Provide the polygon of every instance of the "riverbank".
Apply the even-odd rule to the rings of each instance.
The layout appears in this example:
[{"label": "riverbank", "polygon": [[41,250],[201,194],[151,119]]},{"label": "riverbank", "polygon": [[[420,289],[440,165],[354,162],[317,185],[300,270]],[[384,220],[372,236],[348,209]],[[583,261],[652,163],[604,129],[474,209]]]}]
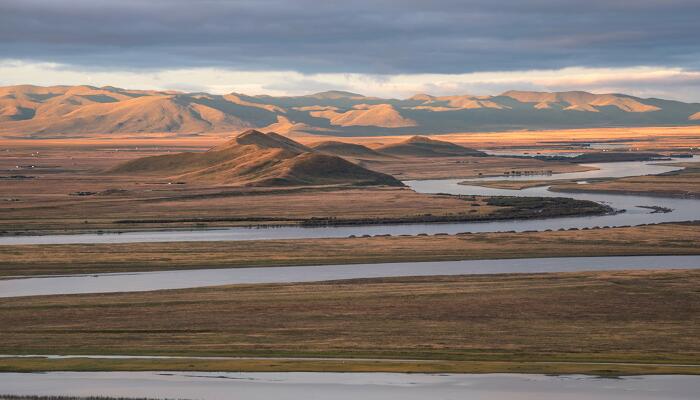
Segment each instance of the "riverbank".
[{"label": "riverbank", "polygon": [[573,183],[561,183],[553,182],[550,191],[565,193],[579,193],[583,192],[633,195],[694,199],[700,199],[700,163],[694,162],[676,163],[671,165],[683,167],[685,169],[656,175],[650,175],[593,181],[585,185],[580,185]]},{"label": "riverbank", "polygon": [[[199,360],[193,359],[70,359],[0,358],[0,371],[78,370],[188,370],[466,372],[502,372],[627,374],[670,373],[697,374],[700,370],[700,348],[696,338],[700,333],[700,270],[671,270],[667,271],[616,271],[538,274],[443,276],[364,279],[315,283],[241,285],[134,293],[26,297],[0,299],[0,354],[55,354],[277,357],[282,359]],[[299,357],[339,358],[339,360],[294,360]]]},{"label": "riverbank", "polygon": [[481,233],[450,235],[388,236],[345,238],[244,241],[82,244],[0,246],[0,279],[18,276],[80,274],[215,268],[373,263],[421,261],[437,261],[512,258],[645,255],[687,255],[700,254],[700,223],[674,223],[632,227],[589,229],[543,232],[499,233]]},{"label": "riverbank", "polygon": [[519,374],[542,374],[551,375],[576,374],[611,377],[645,375],[700,375],[700,365],[682,365],[655,363],[639,364],[635,363],[585,362],[462,361],[442,360],[376,360],[372,361],[345,359],[337,360],[323,359],[319,360],[303,359],[275,359],[204,360],[190,358],[163,360],[135,359],[52,359],[39,357],[31,358],[17,358],[0,358],[0,372],[15,372],[32,373],[58,371],[98,372],[107,371],[182,371],[205,372],[328,372],[357,373],[361,372],[374,373],[428,373],[432,374],[451,373],[480,374],[506,373]]}]

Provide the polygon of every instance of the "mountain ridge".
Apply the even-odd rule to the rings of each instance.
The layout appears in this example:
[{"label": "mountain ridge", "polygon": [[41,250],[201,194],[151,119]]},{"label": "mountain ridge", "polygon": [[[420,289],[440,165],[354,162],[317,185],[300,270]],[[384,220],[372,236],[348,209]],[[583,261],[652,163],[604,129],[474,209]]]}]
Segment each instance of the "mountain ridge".
[{"label": "mountain ridge", "polygon": [[139,133],[163,133],[173,135],[210,135],[225,136],[248,129],[277,130],[335,136],[398,135],[432,134],[477,131],[497,131],[523,129],[548,129],[653,126],[684,126],[700,124],[700,104],[653,98],[645,99],[618,93],[597,94],[581,91],[556,92],[508,91],[492,96],[459,95],[435,96],[423,93],[403,99],[385,99],[341,91],[328,91],[299,96],[246,95],[241,93],[217,95],[200,92],[192,92],[122,89],[111,86],[50,86],[18,85],[0,87],[0,135],[7,137],[34,138],[88,137],[95,134]]}]

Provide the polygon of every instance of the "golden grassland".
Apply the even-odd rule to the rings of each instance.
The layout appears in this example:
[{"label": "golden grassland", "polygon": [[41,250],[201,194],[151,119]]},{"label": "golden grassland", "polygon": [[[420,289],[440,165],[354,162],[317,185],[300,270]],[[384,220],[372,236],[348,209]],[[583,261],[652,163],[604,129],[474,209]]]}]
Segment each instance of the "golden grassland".
[{"label": "golden grassland", "polygon": [[487,187],[491,188],[515,190],[520,190],[535,187],[551,185],[556,185],[574,182],[569,180],[558,180],[555,179],[551,180],[504,180],[482,181],[471,181],[467,180],[459,184]]},{"label": "golden grassland", "polygon": [[514,170],[558,173],[580,172],[595,169],[593,168],[570,163],[562,163],[542,161],[536,159],[496,157],[410,157],[409,158],[379,159],[369,159],[358,161],[364,167],[391,175],[403,180],[472,178],[483,176],[502,176],[505,172]]},{"label": "golden grassland", "polygon": [[[299,284],[245,285],[135,293],[30,297],[0,299],[0,354],[110,354],[203,356],[369,358],[355,362],[343,360],[83,360],[0,359],[1,370],[52,370],[167,369],[284,371],[293,370],[442,372],[641,373],[700,373],[700,291],[700,270],[675,270],[671,271],[631,271],[371,279]],[[416,362],[380,361],[384,358],[412,360]],[[609,365],[588,363],[624,363]]]},{"label": "golden grassland", "polygon": [[[150,177],[103,174],[107,170],[130,159],[169,151],[162,148],[125,148],[118,147],[92,148],[8,148],[0,154],[0,232],[42,233],[71,230],[95,231],[216,226],[297,224],[311,218],[377,219],[412,218],[428,215],[438,217],[465,215],[465,219],[479,219],[503,211],[503,207],[489,206],[481,199],[466,201],[451,196],[420,194],[405,188],[337,186],[313,187],[260,188],[217,185],[188,184]],[[511,167],[541,169],[543,161],[476,157],[470,162],[449,158],[391,160],[383,167],[403,177],[425,177],[455,174],[455,168],[460,168],[465,177],[481,172],[499,174]],[[582,168],[571,164],[552,164],[548,169],[576,170]],[[152,221],[138,224],[117,224],[124,220]]]},{"label": "golden grassland", "polygon": [[679,255],[700,254],[700,224],[660,224],[647,226],[567,231],[510,233],[484,233],[463,235],[407,236],[356,238],[277,240],[234,242],[188,242],[109,244],[33,245],[0,246],[0,277],[28,275],[122,272],[182,269],[365,263],[543,257],[637,255]]},{"label": "golden grassland", "polygon": [[555,184],[551,190],[565,192],[600,192],[618,194],[636,194],[666,197],[695,198],[700,198],[700,163],[688,163],[673,164],[687,168],[683,170],[670,172],[660,175],[654,175],[631,177],[591,182],[585,185],[579,185],[574,183],[562,184]]},{"label": "golden grassland", "polygon": [[563,192],[562,197],[567,192],[592,192],[681,198],[700,198],[700,163],[694,162],[685,163],[674,163],[673,166],[685,167],[685,169],[657,175],[650,175],[619,178],[601,178],[588,180],[586,185],[577,184],[575,180],[558,180],[554,177],[548,180],[511,181],[507,180],[481,181],[465,181],[464,184],[503,189],[521,190],[532,187],[551,185],[551,191]]},{"label": "golden grassland", "polygon": [[381,187],[364,188],[338,187],[308,189],[254,190],[243,188],[205,187],[180,189],[172,184],[154,190],[134,188],[124,184],[115,187],[130,191],[124,194],[81,196],[70,196],[66,193],[81,188],[99,192],[111,190],[115,185],[96,178],[91,184],[83,180],[71,186],[71,181],[61,180],[54,185],[38,184],[36,188],[20,193],[9,186],[3,187],[0,191],[11,195],[20,201],[0,203],[0,231],[11,232],[38,233],[77,230],[87,231],[106,230],[124,231],[138,229],[144,230],[156,228],[192,228],[228,226],[271,225],[295,225],[313,218],[376,219],[408,218],[428,215],[445,216],[463,215],[473,218],[482,218],[504,208],[486,204],[484,199],[463,200],[452,196],[419,194],[408,189]]},{"label": "golden grassland", "polygon": [[376,372],[399,373],[471,373],[475,374],[496,373],[563,374],[583,374],[601,376],[652,375],[678,374],[683,375],[700,375],[700,366],[688,365],[642,364],[608,363],[500,361],[414,360],[363,360],[341,359],[337,360],[283,359],[257,359],[205,360],[192,358],[163,360],[133,359],[99,359],[87,358],[65,359],[27,358],[0,358],[0,371],[8,372],[95,371],[163,371],[256,372]]},{"label": "golden grassland", "polygon": [[[573,143],[608,142],[627,142],[631,149],[646,150],[683,150],[700,147],[700,126],[688,126],[686,127],[627,127],[544,130],[524,130],[497,132],[472,132],[432,135],[428,132],[424,133],[434,138],[459,144],[468,147],[483,149],[493,149],[514,147],[525,148],[535,148]],[[366,136],[338,139],[344,141],[367,145],[373,147],[400,141],[403,137],[389,136]],[[312,141],[313,135],[310,140],[305,137],[298,138],[301,142]]]},{"label": "golden grassland", "polygon": [[[700,147],[700,126],[687,126],[683,127],[619,127],[595,128],[539,130],[524,130],[493,132],[470,132],[434,135],[427,131],[423,134],[442,140],[451,141],[465,146],[479,148],[527,147],[556,144],[564,142],[590,142],[627,141],[635,143],[633,147],[645,150],[663,149],[667,150]],[[9,147],[22,146],[35,148],[43,146],[52,147],[78,147],[148,146],[170,147],[177,146],[197,147],[203,149],[224,142],[228,138],[215,135],[207,135],[174,137],[168,133],[113,134],[95,135],[91,138],[41,139],[0,139],[0,147]],[[305,144],[311,144],[326,140],[333,140],[356,143],[375,147],[405,140],[405,136],[376,136],[369,127],[367,136],[349,137],[338,137],[308,134],[303,132],[289,132],[290,137]],[[236,134],[232,132],[231,137]]]}]

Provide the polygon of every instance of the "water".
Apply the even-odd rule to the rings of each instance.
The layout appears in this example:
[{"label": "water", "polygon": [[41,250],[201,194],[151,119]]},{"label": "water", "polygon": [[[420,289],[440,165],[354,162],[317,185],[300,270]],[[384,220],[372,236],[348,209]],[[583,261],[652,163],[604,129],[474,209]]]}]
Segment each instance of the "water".
[{"label": "water", "polygon": [[556,151],[517,150],[497,150],[481,149],[479,150],[489,155],[500,156],[518,156],[522,157],[549,156],[574,157],[583,154],[582,152]]},{"label": "water", "polygon": [[312,282],[347,279],[414,276],[483,274],[564,272],[637,269],[659,269],[700,268],[700,256],[626,256],[622,257],[581,257],[481,260],[335,265],[316,266],[207,269],[85,275],[76,275],[0,280],[0,298],[39,295],[93,293],[128,292],[191,288],[220,285],[273,283]]},{"label": "water", "polygon": [[237,400],[270,399],[282,400],[347,399],[380,400],[391,399],[414,400],[422,399],[521,400],[582,400],[586,399],[607,400],[684,400],[697,399],[700,392],[700,376],[642,376],[607,379],[579,375],[551,376],[528,374],[408,374],[388,373],[253,373],[157,372],[51,372],[38,374],[0,373],[0,392],[9,394],[62,395],[84,396],[88,395],[215,400]]},{"label": "water", "polygon": [[[550,400],[697,399],[700,392],[700,378],[693,376],[642,376],[608,379],[577,375],[559,376],[500,374],[477,375],[449,374],[325,373],[89,372],[51,372],[39,374],[0,373],[0,394],[39,395],[87,395],[202,399],[206,400],[251,399],[307,400],[314,399],[463,399],[518,400],[533,399]],[[54,294],[99,293],[186,288],[231,284],[302,282],[376,277],[599,270],[700,268],[700,256],[647,256],[637,257],[561,258],[346,265],[150,272],[129,274],[105,274],[0,280],[0,297]],[[97,235],[60,235],[0,238],[0,244],[59,243],[103,243],[192,240],[239,240],[345,236],[367,234],[398,234],[478,232],[509,230],[535,230],[680,221],[697,218],[700,201],[644,197],[583,194],[565,194],[569,197],[604,202],[614,207],[628,209],[627,213],[612,216],[565,218],[534,221],[505,221],[481,223],[393,225],[362,227],[243,229],[133,233]],[[408,182],[416,191],[431,193],[536,196],[562,196],[542,188],[513,191],[458,185],[459,180]],[[666,167],[645,163],[610,163],[604,165],[605,170],[556,175],[556,179],[590,179],[602,176],[626,176],[665,172]],[[669,207],[675,211],[665,214],[652,214],[638,205]],[[542,179],[529,176],[510,179]]]},{"label": "water", "polygon": [[518,181],[527,180],[560,180],[583,179],[608,178],[619,178],[633,176],[654,175],[683,169],[682,167],[674,166],[665,164],[687,161],[698,161],[698,156],[693,158],[683,159],[676,159],[669,161],[645,161],[623,162],[579,164],[583,167],[592,168],[589,171],[585,171],[547,175],[496,176],[473,179],[466,179],[469,181],[479,181],[512,180]]},{"label": "water", "polygon": [[[700,217],[700,200],[602,194],[572,193],[550,193],[545,186],[520,190],[495,189],[476,186],[459,185],[462,179],[445,180],[406,181],[413,190],[424,193],[449,193],[453,194],[564,197],[595,201],[607,204],[617,209],[626,209],[625,213],[615,215],[559,218],[536,220],[514,220],[483,222],[467,222],[436,224],[393,224],[366,226],[318,227],[238,228],[174,231],[131,232],[118,234],[84,234],[29,236],[10,236],[0,237],[0,245],[45,244],[165,242],[184,241],[225,241],[324,238],[340,238],[352,235],[408,235],[446,233],[516,231],[579,228],[601,226],[618,226],[694,220]],[[676,167],[660,165],[656,162],[624,162],[617,163],[589,164],[599,170],[554,175],[546,179],[591,179],[601,177],[619,177],[661,173],[680,169]],[[648,209],[636,206],[657,206],[673,209],[671,213],[653,213]],[[541,176],[510,177],[509,179],[528,180],[542,179]],[[505,179],[491,177],[480,180]]]}]

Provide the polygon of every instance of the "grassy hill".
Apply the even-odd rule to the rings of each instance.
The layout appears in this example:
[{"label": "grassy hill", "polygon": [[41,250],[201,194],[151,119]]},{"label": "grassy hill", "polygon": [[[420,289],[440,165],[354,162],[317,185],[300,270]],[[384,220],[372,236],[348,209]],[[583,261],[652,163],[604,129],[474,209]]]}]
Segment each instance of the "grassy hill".
[{"label": "grassy hill", "polygon": [[401,182],[388,175],[369,170],[335,155],[322,153],[275,133],[264,133],[254,130],[248,130],[225,144],[213,148],[203,153],[183,153],[146,157],[130,161],[111,170],[112,174],[136,174],[157,176],[179,181],[217,184],[259,186],[336,185],[334,184],[403,186]]}]

